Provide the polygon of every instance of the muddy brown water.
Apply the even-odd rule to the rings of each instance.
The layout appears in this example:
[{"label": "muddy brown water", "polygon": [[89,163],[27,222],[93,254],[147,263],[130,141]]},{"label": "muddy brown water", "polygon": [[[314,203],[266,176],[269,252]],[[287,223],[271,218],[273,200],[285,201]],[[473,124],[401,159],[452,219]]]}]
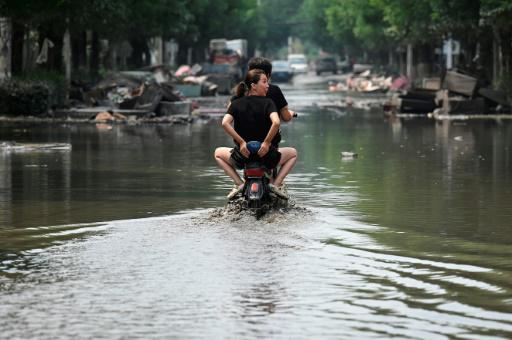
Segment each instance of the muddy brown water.
[{"label": "muddy brown water", "polygon": [[[512,126],[505,122],[457,122],[437,123],[424,119],[385,119],[379,110],[324,109],[313,104],[342,100],[343,96],[318,89],[283,87],[291,105],[299,110],[300,118],[283,127],[284,144],[297,146],[300,160],[286,183],[296,205],[285,211],[275,211],[257,220],[253,216],[233,214],[223,208],[231,184],[216,167],[212,157],[214,147],[231,143],[215,120],[201,120],[191,125],[117,125],[0,123],[0,138],[20,142],[71,143],[72,150],[37,152],[0,152],[0,330],[3,338],[338,338],[457,338],[512,337]],[[357,152],[357,158],[341,158],[341,151]],[[377,98],[362,98],[371,104]]]}]

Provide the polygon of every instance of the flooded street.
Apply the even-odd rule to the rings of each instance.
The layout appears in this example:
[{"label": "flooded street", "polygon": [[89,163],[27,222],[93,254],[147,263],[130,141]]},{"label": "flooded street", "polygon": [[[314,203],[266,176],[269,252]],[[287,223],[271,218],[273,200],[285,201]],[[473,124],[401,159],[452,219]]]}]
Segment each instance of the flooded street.
[{"label": "flooded street", "polygon": [[[282,126],[284,145],[297,147],[300,159],[286,183],[295,205],[287,212],[274,212],[258,220],[251,216],[223,217],[212,213],[225,205],[231,184],[215,164],[212,153],[217,146],[232,145],[217,119],[199,120],[190,125],[121,125],[0,123],[0,138],[20,142],[70,143],[73,149],[47,152],[0,151],[0,324],[3,338],[333,338],[400,338],[437,339],[512,338],[512,124],[506,121],[437,122],[425,119],[385,119],[380,109],[336,108],[326,104],[346,101],[341,93],[329,93],[321,85],[282,86],[291,108],[297,110],[300,118]],[[354,97],[354,103],[376,104],[383,96]],[[341,151],[356,152],[357,158],[341,158]]]}]

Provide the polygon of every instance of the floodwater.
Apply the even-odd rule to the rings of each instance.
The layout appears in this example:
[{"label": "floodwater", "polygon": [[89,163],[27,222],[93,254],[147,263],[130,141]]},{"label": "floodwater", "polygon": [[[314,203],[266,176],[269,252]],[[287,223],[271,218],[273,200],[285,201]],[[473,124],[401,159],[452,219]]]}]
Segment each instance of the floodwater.
[{"label": "floodwater", "polygon": [[[222,213],[231,184],[216,166],[211,154],[216,146],[231,144],[216,120],[202,120],[190,125],[117,125],[0,123],[0,139],[21,142],[71,143],[73,149],[47,152],[0,151],[0,338],[349,338],[364,338],[469,339],[512,338],[512,125],[506,122],[435,122],[425,119],[385,119],[379,110],[321,108],[313,104],[344,100],[340,94],[329,94],[321,89],[283,86],[291,107],[298,109],[300,118],[283,127],[284,145],[295,145],[301,158],[287,182],[295,205],[287,211],[274,212],[258,220],[249,215],[236,216]],[[357,152],[358,158],[341,158],[341,151]]]}]

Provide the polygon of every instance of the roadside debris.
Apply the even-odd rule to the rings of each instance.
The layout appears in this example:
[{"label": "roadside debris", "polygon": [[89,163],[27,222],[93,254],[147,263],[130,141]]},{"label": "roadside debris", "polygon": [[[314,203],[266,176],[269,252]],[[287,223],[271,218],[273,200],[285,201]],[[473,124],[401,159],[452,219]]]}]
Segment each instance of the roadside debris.
[{"label": "roadside debris", "polygon": [[391,76],[380,75],[371,73],[371,70],[368,69],[360,73],[354,73],[348,76],[345,83],[341,82],[335,82],[333,81],[329,82],[328,88],[330,92],[345,92],[350,91],[364,93],[372,93],[377,92],[384,93],[391,89],[397,89],[404,88],[407,84],[407,78],[400,76],[394,80]]},{"label": "roadside debris", "polygon": [[[83,87],[73,92],[79,94],[75,99],[75,104],[68,113],[70,116],[82,118],[86,117],[96,121],[109,122],[127,121],[127,117],[134,116],[138,120],[161,122],[176,122],[176,118],[192,120],[195,112],[199,109],[199,98],[218,95],[218,93],[229,94],[234,86],[235,79],[229,64],[206,64],[182,65],[174,72],[164,65],[156,65],[137,71],[125,71],[110,74],[96,84],[88,90]],[[65,111],[59,114],[64,115]]]},{"label": "roadside debris", "polygon": [[80,122],[84,120],[107,122],[107,123],[139,120],[146,122],[152,120],[156,122],[183,122],[192,121],[199,109],[199,98],[231,93],[239,72],[234,72],[234,65],[206,63],[202,65],[183,65],[174,72],[164,65],[155,65],[135,71],[123,71],[110,73],[100,80],[93,84],[78,80],[72,80],[68,92],[62,93],[45,83],[32,81],[4,81],[0,85],[1,120],[18,121],[31,120]]},{"label": "roadside debris", "polygon": [[443,78],[425,78],[420,86],[408,90],[397,92],[384,104],[384,109],[387,113],[426,116],[431,116],[437,119],[463,118],[470,116],[492,117],[511,113],[510,99],[504,91],[496,90],[487,87],[484,80],[457,70],[451,70],[446,72]]},{"label": "roadside debris", "polygon": [[20,143],[13,141],[4,141],[0,143],[0,151],[7,152],[38,152],[61,151],[70,151],[72,147],[70,143]]}]

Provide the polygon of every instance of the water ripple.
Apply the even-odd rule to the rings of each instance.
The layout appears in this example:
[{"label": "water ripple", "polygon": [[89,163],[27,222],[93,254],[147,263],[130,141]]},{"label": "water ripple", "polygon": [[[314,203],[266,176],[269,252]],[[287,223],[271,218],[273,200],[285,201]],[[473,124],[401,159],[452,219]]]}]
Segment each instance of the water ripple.
[{"label": "water ripple", "polygon": [[488,279],[493,270],[480,266],[392,254],[394,250],[376,243],[371,235],[376,232],[383,233],[383,228],[366,224],[339,215],[335,210],[317,208],[309,219],[297,215],[285,216],[277,225],[249,218],[222,224],[209,223],[207,211],[196,211],[175,216],[111,222],[97,226],[56,227],[47,228],[46,234],[59,238],[93,232],[86,238],[79,237],[46,247],[23,251],[22,257],[32,268],[18,272],[16,280],[9,276],[8,268],[21,269],[14,258],[4,257],[0,289],[3,307],[0,311],[0,327],[8,337],[52,337],[56,336],[119,337],[126,335],[150,337],[202,337],[206,334],[222,337],[252,337],[292,338],[315,337],[337,338],[344,335],[363,337],[446,338],[470,334],[505,336],[512,335],[511,313],[469,303],[453,294],[455,286],[461,286],[473,295],[476,289],[489,299],[508,298],[507,289]]}]

